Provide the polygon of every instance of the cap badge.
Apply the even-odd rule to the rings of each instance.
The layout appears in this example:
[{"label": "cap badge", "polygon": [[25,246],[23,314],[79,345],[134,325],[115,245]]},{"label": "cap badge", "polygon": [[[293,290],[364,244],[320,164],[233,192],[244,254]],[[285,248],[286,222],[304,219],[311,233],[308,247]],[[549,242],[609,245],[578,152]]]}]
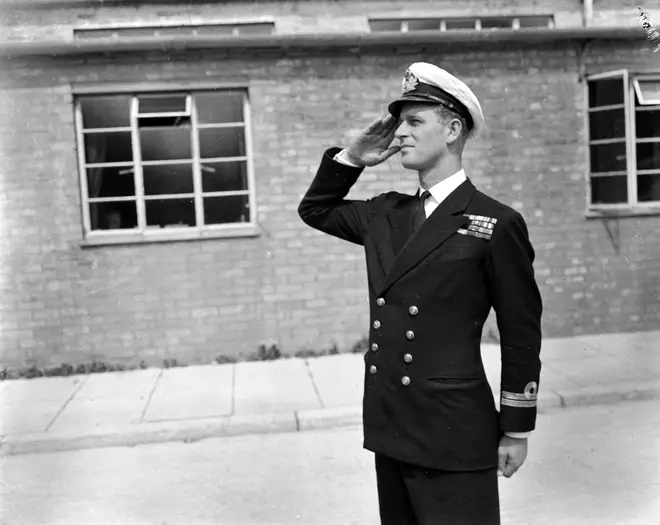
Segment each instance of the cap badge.
[{"label": "cap badge", "polygon": [[403,95],[415,89],[418,83],[417,77],[409,70],[407,70],[404,75],[403,88]]}]

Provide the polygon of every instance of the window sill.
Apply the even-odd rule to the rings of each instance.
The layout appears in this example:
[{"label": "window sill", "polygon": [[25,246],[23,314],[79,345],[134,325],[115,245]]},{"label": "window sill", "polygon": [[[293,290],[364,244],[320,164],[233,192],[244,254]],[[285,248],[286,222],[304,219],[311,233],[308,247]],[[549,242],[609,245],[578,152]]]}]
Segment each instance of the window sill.
[{"label": "window sill", "polygon": [[139,233],[119,232],[96,233],[89,235],[81,243],[82,248],[113,245],[140,244],[193,241],[212,239],[239,238],[257,237],[261,235],[261,228],[255,224],[236,226],[232,225],[209,229],[201,231],[195,229],[187,230],[183,229],[175,230],[157,230]]},{"label": "window sill", "polygon": [[660,206],[638,206],[634,207],[601,209],[596,209],[588,210],[585,214],[585,219],[597,219],[620,218],[635,217],[656,216],[660,216]]}]

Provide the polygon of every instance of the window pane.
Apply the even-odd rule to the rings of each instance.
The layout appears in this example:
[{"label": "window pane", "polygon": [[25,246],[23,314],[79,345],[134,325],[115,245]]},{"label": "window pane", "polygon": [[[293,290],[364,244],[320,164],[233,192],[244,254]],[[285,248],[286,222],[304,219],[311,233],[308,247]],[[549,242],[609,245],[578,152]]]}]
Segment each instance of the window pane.
[{"label": "window pane", "polygon": [[90,221],[92,230],[106,230],[131,229],[137,227],[137,213],[135,201],[121,201],[115,202],[90,203]]},{"label": "window pane", "polygon": [[116,35],[116,29],[74,29],[74,37],[83,39],[94,38],[110,38]]},{"label": "window pane", "polygon": [[158,227],[164,228],[170,226],[176,226],[180,227],[189,226],[195,226],[195,213],[194,202],[192,198],[176,199],[146,200],[145,204],[146,214],[147,226]]},{"label": "window pane", "polygon": [[227,36],[232,35],[234,27],[231,25],[211,25],[207,26],[200,26],[196,27],[196,33],[199,35],[204,35]]},{"label": "window pane", "polygon": [[163,96],[147,96],[139,97],[139,113],[145,114],[154,113],[161,113],[182,112],[186,112],[186,95],[178,94],[179,95]]},{"label": "window pane", "polygon": [[660,102],[660,80],[638,80],[639,87],[642,95],[642,100],[638,101],[641,103],[651,104]]},{"label": "window pane", "polygon": [[246,190],[248,186],[247,181],[247,168],[245,160],[236,162],[230,162],[214,163],[204,162],[202,165],[202,186],[203,192],[233,191]]},{"label": "window pane", "polygon": [[549,27],[552,17],[542,16],[525,16],[523,17],[519,17],[519,24],[521,28],[532,27]]},{"label": "window pane", "polygon": [[591,202],[594,204],[604,204],[627,203],[627,176],[623,175],[621,176],[608,176],[591,178]]},{"label": "window pane", "polygon": [[96,167],[87,169],[87,176],[88,196],[91,198],[97,198],[135,196],[135,189],[133,168],[129,167]]},{"label": "window pane", "polygon": [[652,175],[639,175],[637,179],[638,195],[638,200],[641,202],[660,201],[660,174],[656,174]]},{"label": "window pane", "polygon": [[141,38],[147,38],[154,37],[155,35],[156,28],[152,27],[137,27],[135,28],[116,28],[115,31],[118,37],[123,38],[130,38],[134,37]]},{"label": "window pane", "polygon": [[195,95],[195,98],[199,124],[220,123],[243,122],[243,94],[238,92],[216,92]]},{"label": "window pane", "polygon": [[256,24],[240,24],[236,26],[240,35],[261,34],[272,34],[274,28],[274,24],[268,23],[258,23]]},{"label": "window pane", "polygon": [[637,144],[637,170],[647,170],[660,169],[660,142],[654,143],[641,143]]},{"label": "window pane", "polygon": [[637,138],[660,138],[660,109],[653,110],[638,110],[635,115],[636,125],[636,134]]},{"label": "window pane", "polygon": [[83,125],[84,129],[123,127],[130,127],[130,96],[103,96],[101,97],[84,97],[79,99],[82,111]]},{"label": "window pane", "polygon": [[147,161],[158,160],[191,159],[191,152],[190,127],[185,125],[180,127],[140,127],[140,140],[142,159]]},{"label": "window pane", "polygon": [[370,20],[369,23],[371,31],[400,31],[402,20]]},{"label": "window pane", "polygon": [[194,27],[190,26],[174,26],[170,27],[158,27],[157,32],[158,36],[188,36],[193,34]]},{"label": "window pane", "polygon": [[145,195],[157,195],[170,194],[193,193],[193,177],[192,164],[178,164],[174,165],[143,166],[143,173],[144,189]]},{"label": "window pane", "polygon": [[85,151],[85,160],[87,164],[96,163],[127,162],[133,159],[132,149],[131,132],[128,131],[124,132],[112,132],[88,133],[84,135]]},{"label": "window pane", "polygon": [[591,173],[605,172],[624,171],[627,169],[626,158],[626,146],[624,142],[616,143],[600,145],[594,145],[590,146],[591,168]]},{"label": "window pane", "polygon": [[216,128],[200,129],[199,133],[200,153],[202,158],[217,158],[245,156],[244,127],[237,127],[235,128]]},{"label": "window pane", "polygon": [[204,198],[204,208],[205,224],[221,224],[230,223],[249,222],[249,202],[247,194],[237,196],[215,197]]},{"label": "window pane", "polygon": [[625,126],[625,111],[622,107],[621,109],[606,110],[593,112],[589,114],[590,130],[590,139],[594,140],[616,138],[625,138],[626,131]]},{"label": "window pane", "polygon": [[614,78],[612,79],[591,80],[588,87],[589,97],[589,107],[593,108],[610,105],[624,104],[624,85],[623,78]]},{"label": "window pane", "polygon": [[482,29],[496,29],[500,28],[504,29],[508,29],[512,28],[512,23],[513,19],[508,17],[501,18],[481,18],[481,25]]},{"label": "window pane", "polygon": [[440,26],[440,21],[436,19],[421,19],[417,20],[408,20],[408,27],[409,31],[432,30],[439,30]]},{"label": "window pane", "polygon": [[476,26],[476,22],[475,19],[447,19],[445,22],[445,26],[447,30],[474,30]]}]

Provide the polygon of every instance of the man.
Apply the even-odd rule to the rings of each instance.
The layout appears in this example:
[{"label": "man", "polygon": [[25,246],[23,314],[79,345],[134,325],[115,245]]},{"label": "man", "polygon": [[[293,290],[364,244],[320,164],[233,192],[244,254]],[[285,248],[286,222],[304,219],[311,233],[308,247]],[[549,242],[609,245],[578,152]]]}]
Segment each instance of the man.
[{"label": "man", "polygon": [[[477,98],[463,82],[433,64],[415,63],[405,73],[401,98],[389,104],[389,115],[372,123],[344,150],[333,148],[326,150],[315,178],[298,208],[302,220],[312,228],[365,247],[371,322],[365,372],[363,405],[364,447],[375,454],[380,513],[382,524],[499,525],[498,476],[510,477],[520,468],[527,455],[527,437],[535,426],[540,360],[542,304],[533,269],[534,251],[530,243],[525,222],[518,212],[478,191],[461,168],[464,143],[485,128],[483,114]],[[399,151],[403,167],[417,171],[420,189],[416,197],[390,191],[365,201],[344,199],[364,168],[381,163]],[[495,310],[501,341],[502,364],[500,410],[496,409],[493,394],[486,379],[480,352],[482,329],[491,307]]]}]

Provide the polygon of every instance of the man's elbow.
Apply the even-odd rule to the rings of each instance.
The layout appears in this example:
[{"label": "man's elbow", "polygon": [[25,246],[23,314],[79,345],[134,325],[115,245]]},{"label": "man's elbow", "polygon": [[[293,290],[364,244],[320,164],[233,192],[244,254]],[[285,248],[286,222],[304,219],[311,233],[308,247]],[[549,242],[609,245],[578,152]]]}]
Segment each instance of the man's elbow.
[{"label": "man's elbow", "polygon": [[314,222],[314,209],[304,198],[298,206],[298,214],[302,221],[309,226],[313,226]]}]

